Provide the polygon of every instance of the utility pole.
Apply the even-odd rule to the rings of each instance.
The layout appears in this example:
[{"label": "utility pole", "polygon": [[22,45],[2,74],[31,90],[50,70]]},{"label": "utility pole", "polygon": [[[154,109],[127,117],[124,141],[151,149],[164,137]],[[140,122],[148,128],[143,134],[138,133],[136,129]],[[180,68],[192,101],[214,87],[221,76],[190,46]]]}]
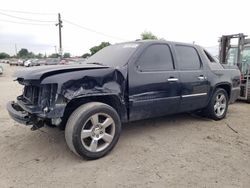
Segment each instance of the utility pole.
[{"label": "utility pole", "polygon": [[17,57],[17,44],[15,44],[15,51]]},{"label": "utility pole", "polygon": [[63,26],[62,27],[62,22],[60,13],[58,13],[58,24],[57,22],[56,26],[59,26],[59,53],[61,59],[62,57],[62,40],[61,33],[61,29]]},{"label": "utility pole", "polygon": [[57,53],[57,46],[53,46],[55,47],[55,53]]}]

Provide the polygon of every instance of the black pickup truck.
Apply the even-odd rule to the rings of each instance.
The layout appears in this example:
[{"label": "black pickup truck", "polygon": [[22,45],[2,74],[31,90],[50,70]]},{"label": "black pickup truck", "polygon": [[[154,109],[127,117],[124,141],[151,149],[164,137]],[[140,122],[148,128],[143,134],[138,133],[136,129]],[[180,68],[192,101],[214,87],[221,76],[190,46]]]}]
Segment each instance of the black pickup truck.
[{"label": "black pickup truck", "polygon": [[108,46],[87,59],[84,64],[73,66],[48,66],[31,68],[17,72],[15,76],[17,81],[24,86],[23,93],[17,97],[17,101],[12,101],[7,104],[7,108],[11,117],[18,122],[28,125],[33,125],[32,130],[37,129],[47,124],[65,128],[65,138],[70,149],[76,154],[85,158],[93,159],[100,158],[112,150],[119,138],[121,131],[121,123],[178,113],[187,112],[203,111],[209,117],[215,120],[222,120],[227,114],[228,104],[235,101],[239,95],[240,73],[238,69],[226,69],[216,62],[210,54],[200,46],[182,43],[152,40],[121,43]]}]

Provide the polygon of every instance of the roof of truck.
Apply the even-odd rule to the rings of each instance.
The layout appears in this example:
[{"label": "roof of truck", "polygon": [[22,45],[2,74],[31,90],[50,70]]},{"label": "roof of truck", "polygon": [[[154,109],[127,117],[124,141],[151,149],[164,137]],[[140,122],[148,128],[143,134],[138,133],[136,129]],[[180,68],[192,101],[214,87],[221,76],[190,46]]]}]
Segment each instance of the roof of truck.
[{"label": "roof of truck", "polygon": [[181,45],[197,46],[200,46],[198,45],[189,43],[179,42],[172,41],[162,40],[154,40],[146,39],[148,40],[143,40],[137,39],[139,40],[125,42],[121,43],[117,43],[117,44],[121,44],[136,43],[169,43]]}]

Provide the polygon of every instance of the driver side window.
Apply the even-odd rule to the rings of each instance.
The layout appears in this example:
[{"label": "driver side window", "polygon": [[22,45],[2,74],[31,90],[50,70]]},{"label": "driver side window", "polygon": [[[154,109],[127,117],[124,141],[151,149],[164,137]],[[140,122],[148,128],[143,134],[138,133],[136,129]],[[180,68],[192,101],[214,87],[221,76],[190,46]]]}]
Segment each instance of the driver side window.
[{"label": "driver side window", "polygon": [[146,48],[147,49],[143,52],[138,61],[138,65],[139,65],[138,69],[143,72],[158,71],[166,71],[173,70],[174,68],[172,55],[169,46],[166,44],[153,44]]}]

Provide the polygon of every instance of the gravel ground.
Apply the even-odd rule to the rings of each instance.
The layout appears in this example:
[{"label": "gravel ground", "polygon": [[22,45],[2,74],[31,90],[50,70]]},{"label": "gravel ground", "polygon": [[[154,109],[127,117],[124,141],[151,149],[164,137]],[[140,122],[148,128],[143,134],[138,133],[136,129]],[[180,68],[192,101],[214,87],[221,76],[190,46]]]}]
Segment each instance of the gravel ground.
[{"label": "gravel ground", "polygon": [[124,125],[121,137],[117,145],[111,153],[105,157],[94,161],[82,160],[69,151],[65,142],[64,133],[56,128],[49,128],[45,127],[37,131],[31,132],[30,128],[16,123],[8,116],[5,107],[7,101],[12,100],[21,93],[22,88],[11,77],[14,71],[21,68],[4,65],[4,75],[0,77],[0,176],[0,187],[89,187],[93,188],[98,187],[227,187],[250,187],[250,104],[240,102],[230,105],[227,118],[219,122],[187,114],[183,114],[136,122]]}]

